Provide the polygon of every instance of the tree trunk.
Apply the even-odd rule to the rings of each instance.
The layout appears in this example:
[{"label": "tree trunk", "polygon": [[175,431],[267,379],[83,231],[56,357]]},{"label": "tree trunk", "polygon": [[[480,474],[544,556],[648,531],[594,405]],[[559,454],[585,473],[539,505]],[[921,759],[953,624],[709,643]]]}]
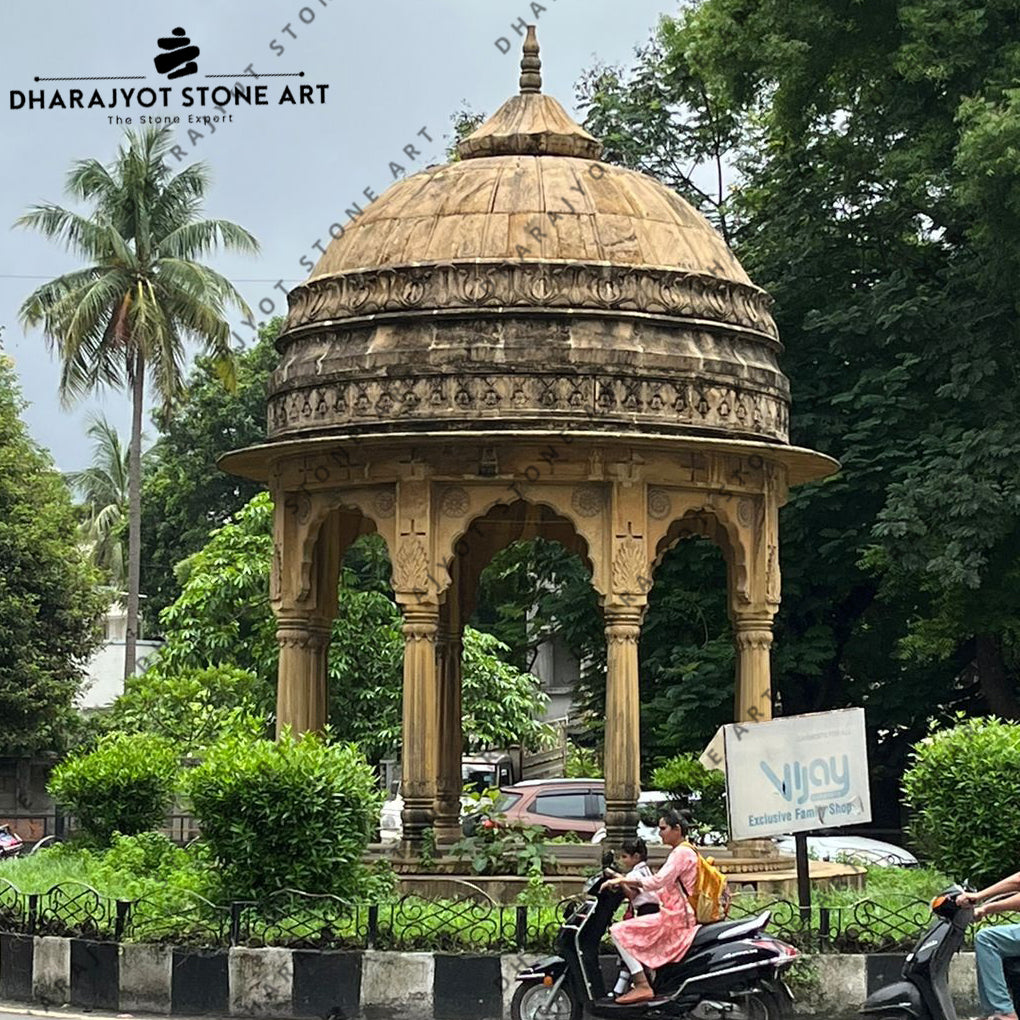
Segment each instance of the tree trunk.
[{"label": "tree trunk", "polygon": [[144,392],[144,357],[139,350],[135,359],[132,382],[132,421],[129,452],[129,538],[127,610],[124,673],[125,680],[134,674],[136,665],[136,646],[138,634],[140,591],[140,539],[141,517],[140,494],[142,424]]},{"label": "tree trunk", "polygon": [[1020,703],[1016,697],[1015,686],[1011,677],[1007,674],[997,636],[990,634],[976,635],[976,663],[980,690],[993,714],[1005,720],[1020,720]]}]

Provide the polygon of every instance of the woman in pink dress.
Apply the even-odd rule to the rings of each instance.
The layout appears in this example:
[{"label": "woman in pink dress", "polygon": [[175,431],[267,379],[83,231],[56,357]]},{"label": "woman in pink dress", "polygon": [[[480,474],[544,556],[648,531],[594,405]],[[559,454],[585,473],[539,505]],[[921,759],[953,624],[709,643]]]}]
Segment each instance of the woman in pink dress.
[{"label": "woman in pink dress", "polygon": [[689,947],[698,929],[696,917],[683,889],[694,889],[697,876],[697,854],[691,847],[683,844],[687,833],[687,822],[676,812],[671,810],[663,813],[658,822],[663,843],[673,848],[667,860],[656,874],[632,880],[622,876],[608,880],[602,888],[619,885],[657,893],[660,900],[660,913],[636,917],[614,924],[609,931],[624,964],[632,975],[632,988],[614,1001],[620,1004],[640,1003],[655,997],[643,968],[657,969],[668,963],[681,959]]}]

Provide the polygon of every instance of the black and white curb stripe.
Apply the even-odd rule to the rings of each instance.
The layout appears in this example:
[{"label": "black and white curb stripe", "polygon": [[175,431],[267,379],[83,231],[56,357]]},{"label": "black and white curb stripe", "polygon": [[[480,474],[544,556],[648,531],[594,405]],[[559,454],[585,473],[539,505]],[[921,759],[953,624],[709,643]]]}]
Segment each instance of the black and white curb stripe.
[{"label": "black and white curb stripe", "polygon": [[[373,951],[323,951],[270,948],[195,949],[190,947],[105,943],[54,937],[35,937],[0,933],[0,996],[1,1000],[112,1011],[251,1017],[364,1017],[368,1020],[502,1020],[508,1015],[518,973],[536,959],[535,954],[497,956]],[[825,955],[806,958],[797,983],[798,1009],[830,1016],[852,1014],[867,995],[900,975],[902,955]],[[960,1013],[976,1011],[976,980],[972,954],[962,954],[952,966],[951,987]],[[610,984],[615,974],[615,961],[608,957],[602,962]]]}]

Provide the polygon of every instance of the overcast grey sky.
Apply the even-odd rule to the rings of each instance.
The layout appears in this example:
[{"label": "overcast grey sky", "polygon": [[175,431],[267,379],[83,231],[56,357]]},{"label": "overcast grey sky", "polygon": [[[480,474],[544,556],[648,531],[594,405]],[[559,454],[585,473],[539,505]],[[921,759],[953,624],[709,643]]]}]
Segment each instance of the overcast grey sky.
[{"label": "overcast grey sky", "polygon": [[[573,114],[573,82],[595,62],[627,64],[662,15],[676,13],[676,0],[542,0],[537,17],[526,0],[175,0],[167,5],[116,0],[7,0],[4,6],[2,80],[3,139],[0,172],[0,323],[5,351],[14,357],[28,407],[26,418],[35,440],[50,449],[61,470],[82,469],[91,457],[84,426],[89,413],[100,408],[125,434],[130,424],[126,397],[115,393],[64,411],[57,398],[58,368],[40,333],[23,334],[16,309],[39,282],[75,267],[76,261],[55,245],[9,225],[32,203],[66,200],[62,189],[67,168],[78,158],[112,160],[124,128],[109,124],[110,109],[11,109],[10,90],[53,89],[101,89],[173,85],[176,97],[171,108],[129,112],[188,116],[179,101],[180,87],[221,84],[204,80],[204,74],[241,72],[250,65],[256,74],[305,71],[294,83],[327,83],[326,104],[238,109],[233,122],[189,140],[187,123],[176,128],[187,161],[208,161],[214,178],[206,213],[241,223],[259,238],[264,252],[257,258],[218,257],[212,263],[234,280],[251,307],[285,309],[285,295],[273,285],[282,278],[291,287],[307,275],[299,259],[317,255],[313,243],[327,240],[329,226],[368,189],[380,195],[392,180],[391,159],[414,171],[445,160],[452,113],[466,101],[474,110],[489,113],[516,91],[521,38],[510,27],[521,19],[538,24],[545,91],[559,98]],[[198,74],[171,82],[155,74],[156,40],[180,26],[201,50]],[[148,82],[34,82],[34,77],[146,75]],[[402,151],[412,141],[422,150],[412,163]],[[506,56],[494,42],[504,36],[513,42]],[[234,330],[247,339],[253,332],[237,319]],[[276,79],[270,90],[274,99],[288,79]]]}]

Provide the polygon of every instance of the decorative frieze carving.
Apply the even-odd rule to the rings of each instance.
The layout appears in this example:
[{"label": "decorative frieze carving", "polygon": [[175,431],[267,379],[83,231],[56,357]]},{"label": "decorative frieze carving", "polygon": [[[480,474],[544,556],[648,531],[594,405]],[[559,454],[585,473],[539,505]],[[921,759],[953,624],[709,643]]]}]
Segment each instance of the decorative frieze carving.
[{"label": "decorative frieze carving", "polygon": [[687,321],[714,322],[754,333],[767,340],[777,340],[778,333],[770,311],[771,299],[761,288],[697,272],[570,262],[480,261],[369,269],[310,280],[289,292],[290,311],[285,333],[311,324],[391,313],[405,315],[438,310],[540,308],[592,309],[603,312],[654,314]]},{"label": "decorative frieze carving", "polygon": [[384,519],[388,519],[394,516],[396,505],[396,498],[394,490],[382,490],[375,495],[372,501],[372,508],[379,518]]},{"label": "decorative frieze carving", "polygon": [[399,380],[380,378],[336,382],[287,391],[270,397],[268,408],[268,435],[274,438],[311,429],[419,422],[443,423],[444,419],[463,420],[465,413],[480,421],[508,417],[523,424],[530,417],[546,423],[550,414],[560,414],[573,423],[610,427],[621,423],[632,429],[637,425],[709,428],[741,435],[788,441],[788,406],[774,395],[733,385],[695,384],[673,377],[620,378],[594,375],[539,374],[494,376],[452,372],[448,375]]}]

